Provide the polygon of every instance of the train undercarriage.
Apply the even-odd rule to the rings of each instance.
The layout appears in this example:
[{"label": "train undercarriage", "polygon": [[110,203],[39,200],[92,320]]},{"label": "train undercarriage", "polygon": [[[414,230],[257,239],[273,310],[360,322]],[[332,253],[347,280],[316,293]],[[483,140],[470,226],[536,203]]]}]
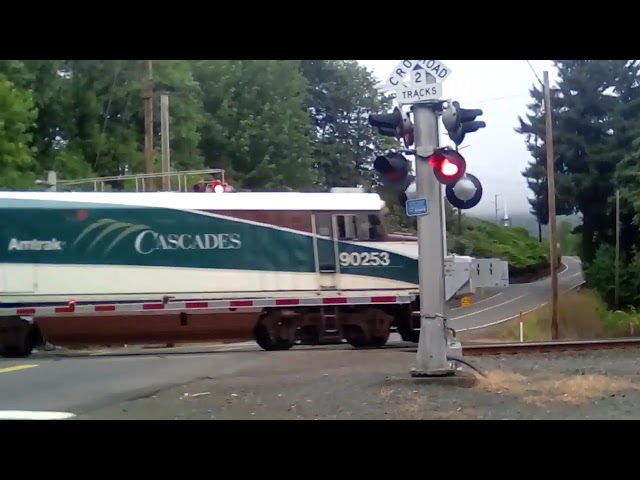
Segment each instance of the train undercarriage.
[{"label": "train undercarriage", "polygon": [[399,305],[336,307],[323,307],[316,309],[281,309],[262,312],[254,331],[254,337],[259,346],[267,351],[288,350],[297,344],[304,345],[319,345],[338,344],[344,341],[356,348],[379,348],[386,344],[392,331],[397,331],[404,341],[417,343],[419,336],[419,323],[417,330],[415,325],[414,304]]},{"label": "train undercarriage", "polygon": [[[280,351],[290,349],[296,345],[322,345],[339,344],[345,342],[356,348],[380,348],[386,344],[392,332],[397,332],[404,341],[417,342],[419,337],[419,318],[414,314],[417,302],[405,304],[365,305],[290,308],[265,308],[259,316],[251,333],[246,340],[255,340],[262,349],[268,351]],[[21,358],[28,357],[34,349],[46,344],[47,338],[41,331],[36,318],[17,316],[0,317],[0,356],[7,358]],[[217,340],[208,336],[200,340],[204,342]],[[210,320],[215,322],[215,316],[211,316]]]}]

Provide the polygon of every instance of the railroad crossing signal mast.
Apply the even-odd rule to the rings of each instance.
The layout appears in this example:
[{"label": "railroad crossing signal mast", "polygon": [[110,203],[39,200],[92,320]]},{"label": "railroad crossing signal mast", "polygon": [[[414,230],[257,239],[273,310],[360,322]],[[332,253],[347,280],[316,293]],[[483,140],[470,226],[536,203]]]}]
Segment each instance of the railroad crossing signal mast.
[{"label": "railroad crossing signal mast", "polygon": [[[415,150],[406,150],[402,153],[415,155],[416,175],[410,173],[410,161],[396,150],[375,158],[374,167],[383,179],[384,183],[397,190],[399,201],[405,205],[407,215],[418,217],[420,308],[421,325],[416,367],[411,370],[412,376],[438,377],[454,375],[456,371],[449,346],[455,345],[444,317],[445,297],[444,246],[443,197],[441,188],[445,188],[447,200],[456,208],[469,209],[478,204],[482,196],[482,187],[478,179],[467,172],[466,160],[457,150],[465,135],[485,127],[485,123],[474,119],[483,114],[482,110],[467,110],[460,108],[459,102],[443,102],[442,82],[447,79],[452,70],[438,60],[403,60],[396,67],[380,89],[396,91],[398,105],[391,114],[371,114],[368,121],[382,135],[403,139],[407,149],[415,143]],[[438,115],[441,115],[450,139],[455,143],[456,148],[440,147],[439,142]],[[403,105],[412,105],[413,123],[409,113],[402,113]]]}]

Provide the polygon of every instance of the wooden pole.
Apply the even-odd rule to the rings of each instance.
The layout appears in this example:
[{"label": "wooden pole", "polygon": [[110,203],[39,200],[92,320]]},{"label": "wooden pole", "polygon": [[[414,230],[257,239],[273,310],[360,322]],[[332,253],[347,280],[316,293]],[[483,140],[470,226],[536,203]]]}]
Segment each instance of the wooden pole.
[{"label": "wooden pole", "polygon": [[559,335],[558,330],[557,309],[558,310],[558,284],[557,245],[556,212],[555,170],[551,106],[551,100],[548,71],[544,71],[544,97],[545,101],[546,135],[547,169],[548,197],[549,223],[550,229],[551,285],[551,319],[552,339],[557,340]]},{"label": "wooden pole", "polygon": [[170,144],[169,121],[169,96],[164,93],[161,97],[161,126],[162,138],[161,136],[162,144],[162,171],[163,175],[162,180],[162,190],[167,191],[171,190],[170,178],[168,174],[170,170]]},{"label": "wooden pole", "polygon": [[620,271],[619,267],[620,257],[620,194],[619,190],[616,190],[616,227],[615,231],[616,237],[615,267],[615,308],[617,309],[619,306],[619,275]]},{"label": "wooden pole", "polygon": [[[144,163],[145,173],[149,174],[153,173],[153,99],[152,66],[152,60],[145,60],[144,96],[144,112],[145,134]],[[149,191],[154,189],[154,183],[152,178],[145,178],[145,189]]]}]

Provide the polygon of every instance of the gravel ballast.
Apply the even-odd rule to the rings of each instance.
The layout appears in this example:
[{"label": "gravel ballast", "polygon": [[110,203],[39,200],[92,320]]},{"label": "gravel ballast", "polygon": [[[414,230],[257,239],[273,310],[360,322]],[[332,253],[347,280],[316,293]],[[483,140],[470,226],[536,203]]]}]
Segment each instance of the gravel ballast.
[{"label": "gravel ballast", "polygon": [[475,385],[470,387],[427,383],[412,379],[409,372],[415,361],[415,354],[396,350],[328,350],[247,353],[261,356],[260,362],[236,373],[203,380],[158,392],[152,396],[114,405],[80,415],[76,419],[165,419],[188,420],[243,419],[585,419],[640,419],[640,350],[512,356],[464,357],[487,373],[487,378],[479,377]]}]

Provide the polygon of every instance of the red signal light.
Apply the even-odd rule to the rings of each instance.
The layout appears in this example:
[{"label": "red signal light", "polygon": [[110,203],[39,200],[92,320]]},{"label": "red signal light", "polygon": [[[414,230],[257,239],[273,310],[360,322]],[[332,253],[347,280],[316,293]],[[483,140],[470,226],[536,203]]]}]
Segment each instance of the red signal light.
[{"label": "red signal light", "polygon": [[447,158],[440,165],[440,172],[446,177],[453,177],[457,175],[460,170],[459,166],[451,162]]},{"label": "red signal light", "polygon": [[224,193],[227,189],[227,184],[223,182],[219,181],[215,181],[210,184],[211,191],[214,193]]},{"label": "red signal light", "polygon": [[401,172],[400,172],[396,170],[390,170],[385,176],[387,180],[394,181],[399,180],[402,176]]},{"label": "red signal light", "polygon": [[429,159],[429,163],[434,169],[434,173],[439,183],[450,186],[454,185],[464,176],[466,169],[466,160],[456,151],[447,147],[442,149],[438,149]]}]

